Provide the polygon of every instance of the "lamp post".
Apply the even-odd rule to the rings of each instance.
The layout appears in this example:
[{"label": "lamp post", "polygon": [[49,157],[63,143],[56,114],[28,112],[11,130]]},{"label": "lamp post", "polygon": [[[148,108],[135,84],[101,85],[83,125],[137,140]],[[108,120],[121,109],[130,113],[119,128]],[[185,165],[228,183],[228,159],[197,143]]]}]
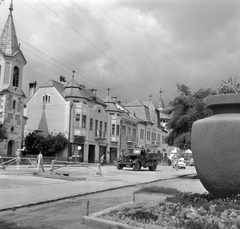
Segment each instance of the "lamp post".
[{"label": "lamp post", "polygon": [[[81,146],[78,146],[78,154],[80,157]],[[77,161],[76,157],[77,159],[77,154],[75,158]]]}]

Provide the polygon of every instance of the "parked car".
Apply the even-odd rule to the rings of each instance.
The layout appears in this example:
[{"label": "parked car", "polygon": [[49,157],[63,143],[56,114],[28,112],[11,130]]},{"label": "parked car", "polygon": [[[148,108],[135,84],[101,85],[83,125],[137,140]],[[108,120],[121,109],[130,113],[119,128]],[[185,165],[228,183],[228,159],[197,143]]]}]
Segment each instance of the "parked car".
[{"label": "parked car", "polygon": [[[186,165],[184,161],[184,160],[179,159],[178,162],[178,168],[182,169],[186,169]],[[172,164],[173,168],[176,168],[177,164],[177,163],[176,159]]]},{"label": "parked car", "polygon": [[194,160],[192,158],[190,161],[190,166],[194,166]]}]

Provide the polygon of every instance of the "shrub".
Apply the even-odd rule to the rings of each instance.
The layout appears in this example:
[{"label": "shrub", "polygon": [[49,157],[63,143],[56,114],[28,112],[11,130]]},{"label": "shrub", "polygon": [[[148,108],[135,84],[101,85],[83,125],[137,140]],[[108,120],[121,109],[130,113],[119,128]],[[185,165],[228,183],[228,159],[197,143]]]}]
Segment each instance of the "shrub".
[{"label": "shrub", "polygon": [[211,229],[235,229],[240,228],[240,195],[234,196],[232,198],[220,199],[215,199],[211,194],[207,193],[202,194],[196,193],[183,193],[174,189],[155,186],[151,186],[138,190],[138,192],[157,193],[173,195],[171,197],[167,197],[164,202],[156,203],[143,203],[117,209],[100,216],[100,218],[115,221],[133,226],[140,227],[147,229],[152,229],[167,228],[172,229],[176,228],[193,229],[202,229],[206,228]]}]

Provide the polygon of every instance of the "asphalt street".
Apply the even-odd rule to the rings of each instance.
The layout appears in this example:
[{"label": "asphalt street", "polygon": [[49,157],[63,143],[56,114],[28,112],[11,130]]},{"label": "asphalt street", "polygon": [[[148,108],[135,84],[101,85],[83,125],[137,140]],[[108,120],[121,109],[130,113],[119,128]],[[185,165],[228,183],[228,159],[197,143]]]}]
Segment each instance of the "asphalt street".
[{"label": "asphalt street", "polygon": [[[146,168],[139,171],[133,171],[132,168],[124,168],[123,170],[119,170],[114,166],[109,165],[105,166],[97,167],[97,164],[78,164],[80,165],[63,166],[59,165],[59,168],[50,173],[50,166],[45,165],[45,172],[40,171],[38,174],[34,174],[36,169],[29,165],[21,165],[19,169],[14,165],[8,166],[6,170],[0,169],[0,211],[8,210],[8,209],[34,205],[40,203],[46,203],[52,201],[64,199],[83,195],[93,193],[101,192],[105,190],[111,190],[119,188],[132,186],[137,184],[155,182],[153,181],[167,180],[187,176],[195,176],[196,172],[195,167],[188,167],[185,169],[175,169],[170,166],[158,166],[157,171],[150,171]],[[196,190],[190,190],[185,186],[180,183],[174,185],[182,191],[189,191],[202,193],[206,191],[199,181]]]}]

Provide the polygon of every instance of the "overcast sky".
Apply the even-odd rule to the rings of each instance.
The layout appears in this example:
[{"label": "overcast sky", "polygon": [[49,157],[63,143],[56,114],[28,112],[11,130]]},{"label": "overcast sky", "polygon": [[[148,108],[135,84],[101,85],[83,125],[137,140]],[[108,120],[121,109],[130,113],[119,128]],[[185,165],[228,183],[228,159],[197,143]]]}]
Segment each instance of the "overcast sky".
[{"label": "overcast sky", "polygon": [[[21,49],[27,61],[24,71],[24,91],[28,96],[28,88],[29,82],[37,81],[37,86],[41,86],[51,79],[58,81],[61,74],[69,81],[72,77],[72,70],[76,71],[75,78],[78,83],[85,85],[87,89],[96,88],[100,98],[104,99],[107,94],[107,89],[110,88],[110,95],[123,102],[129,102],[136,99],[144,101],[149,100],[149,94],[153,95],[152,100],[156,105],[160,96],[160,88],[163,92],[162,97],[166,105],[177,95],[176,88],[176,83],[184,83],[193,91],[203,88],[220,86],[221,82],[229,77],[240,77],[240,0],[114,0],[13,0],[14,9],[13,15],[19,43],[21,43]],[[1,33],[9,12],[10,0],[5,0],[0,6],[0,31]]]}]

